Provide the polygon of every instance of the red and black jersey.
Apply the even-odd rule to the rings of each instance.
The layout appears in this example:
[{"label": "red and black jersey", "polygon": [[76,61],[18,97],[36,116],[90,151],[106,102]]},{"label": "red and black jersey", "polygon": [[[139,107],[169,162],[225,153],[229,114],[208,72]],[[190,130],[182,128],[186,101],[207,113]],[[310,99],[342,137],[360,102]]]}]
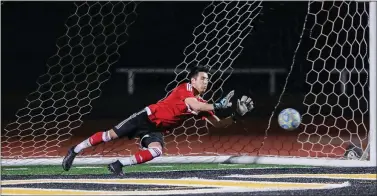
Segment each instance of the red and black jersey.
[{"label": "red and black jersey", "polygon": [[154,104],[149,105],[147,108],[149,119],[153,122],[159,127],[165,129],[171,129],[179,126],[187,119],[193,116],[197,116],[203,119],[210,115],[214,115],[213,111],[204,112],[200,112],[194,111],[185,103],[185,98],[193,97],[197,99],[198,101],[206,103],[207,101],[200,97],[195,97],[194,95],[193,88],[190,83],[183,83],[178,86],[165,98]]}]

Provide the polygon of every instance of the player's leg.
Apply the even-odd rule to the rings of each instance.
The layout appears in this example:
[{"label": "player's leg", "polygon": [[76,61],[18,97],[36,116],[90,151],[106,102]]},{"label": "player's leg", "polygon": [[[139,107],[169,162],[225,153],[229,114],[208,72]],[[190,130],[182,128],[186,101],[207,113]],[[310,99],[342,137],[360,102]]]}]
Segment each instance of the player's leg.
[{"label": "player's leg", "polygon": [[93,146],[95,146],[101,143],[107,142],[112,140],[118,138],[118,136],[113,129],[103,132],[98,132],[76,145],[72,147],[68,150],[67,154],[64,158],[62,164],[63,170],[68,171],[71,167],[73,162],[78,153],[79,153],[86,148]]},{"label": "player's leg", "polygon": [[131,156],[117,161],[109,165],[108,167],[110,171],[111,172],[117,175],[123,175],[123,171],[122,170],[123,166],[126,166],[140,164],[150,161],[153,159],[162,155],[163,144],[163,137],[162,133],[158,132],[152,132],[154,133],[149,133],[143,136],[142,137],[140,142],[143,149]]},{"label": "player's leg", "polygon": [[141,141],[141,146],[142,144],[143,149],[139,151],[132,156],[127,158],[121,159],[120,162],[124,165],[132,165],[144,163],[162,155],[163,144],[162,138],[162,134],[160,133],[152,133],[144,136]]},{"label": "player's leg", "polygon": [[79,153],[83,150],[89,147],[95,146],[99,144],[113,140],[118,138],[118,136],[115,132],[114,129],[110,129],[110,130],[103,132],[98,132],[94,134],[77,145],[73,148],[73,150],[75,153]]},{"label": "player's leg", "polygon": [[83,150],[90,147],[119,138],[126,136],[132,137],[138,125],[141,118],[144,118],[144,116],[147,116],[145,110],[135,113],[114,127],[114,128],[104,132],[98,132],[76,145],[70,148],[67,154],[64,158],[62,164],[64,170],[68,171],[71,167],[74,160],[77,154]]}]

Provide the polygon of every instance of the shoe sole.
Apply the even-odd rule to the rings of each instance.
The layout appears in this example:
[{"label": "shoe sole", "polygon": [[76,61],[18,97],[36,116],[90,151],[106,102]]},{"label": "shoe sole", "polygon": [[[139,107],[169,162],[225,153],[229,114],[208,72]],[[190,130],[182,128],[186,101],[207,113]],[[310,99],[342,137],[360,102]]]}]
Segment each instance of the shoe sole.
[{"label": "shoe sole", "polygon": [[122,173],[116,173],[114,167],[113,169],[112,165],[108,165],[108,169],[112,174],[120,176],[123,176],[124,175],[123,171]]}]

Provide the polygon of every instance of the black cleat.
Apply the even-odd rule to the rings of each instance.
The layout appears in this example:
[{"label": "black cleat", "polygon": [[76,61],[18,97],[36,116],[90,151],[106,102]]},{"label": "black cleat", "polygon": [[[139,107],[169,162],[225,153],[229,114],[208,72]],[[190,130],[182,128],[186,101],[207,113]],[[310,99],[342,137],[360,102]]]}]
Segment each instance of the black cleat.
[{"label": "black cleat", "polygon": [[69,171],[70,167],[71,168],[73,161],[78,153],[76,153],[75,154],[74,149],[76,146],[74,146],[69,149],[67,154],[64,158],[62,164],[62,166],[65,171]]},{"label": "black cleat", "polygon": [[123,166],[119,160],[116,160],[118,161],[112,163],[108,165],[108,170],[112,173],[119,176],[123,176],[124,175],[123,170],[122,171]]}]

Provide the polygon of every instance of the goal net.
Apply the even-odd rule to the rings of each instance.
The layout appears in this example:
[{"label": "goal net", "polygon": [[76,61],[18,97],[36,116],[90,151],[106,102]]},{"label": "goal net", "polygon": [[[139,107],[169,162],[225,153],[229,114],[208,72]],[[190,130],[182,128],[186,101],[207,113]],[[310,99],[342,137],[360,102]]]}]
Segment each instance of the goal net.
[{"label": "goal net", "polygon": [[[212,134],[211,129],[203,120],[189,119],[180,127],[165,135],[165,156],[156,159],[151,162],[214,162],[288,164],[354,166],[374,165],[376,142],[375,132],[376,124],[368,119],[376,119],[376,112],[375,75],[376,60],[374,55],[370,55],[370,50],[376,51],[375,27],[376,29],[375,4],[367,2],[327,2],[310,2],[300,38],[282,91],[267,123],[263,126],[254,126],[249,123],[238,123],[232,126],[231,134]],[[101,95],[101,85],[110,78],[109,67],[115,63],[120,57],[118,50],[126,41],[128,37],[127,30],[135,20],[137,3],[133,2],[99,2],[95,3],[76,3],[76,12],[67,19],[65,34],[57,40],[57,53],[47,61],[48,71],[38,79],[38,89],[27,97],[27,105],[16,113],[17,120],[6,126],[2,135],[2,165],[41,164],[60,164],[70,144],[74,143],[71,131],[81,126],[83,116],[89,114],[93,106],[92,102]],[[252,35],[254,24],[263,11],[264,2],[212,2],[202,11],[202,22],[193,29],[193,41],[184,50],[184,60],[174,68],[175,78],[165,88],[167,93],[186,79],[190,68],[198,64],[208,65],[211,70],[208,92],[203,97],[212,103],[227,93],[222,89],[235,69],[231,66],[247,45],[243,44],[244,39]],[[292,79],[299,74],[306,75],[302,83],[305,96],[301,104],[302,124],[296,131],[286,132],[277,127],[276,114],[287,105],[282,104],[287,97],[287,89],[292,83]],[[75,160],[75,164],[97,164],[110,162],[121,156],[129,156],[138,150],[137,141],[122,141],[113,141],[86,151]],[[362,152],[371,152],[362,160],[349,160],[345,155],[351,146]],[[298,73],[294,71],[299,65],[304,72]],[[280,130],[279,134],[271,130]],[[370,5],[374,5],[374,9],[370,9]]]},{"label": "goal net", "polygon": [[[138,2],[83,2],[75,3],[76,9],[74,13],[69,16],[65,24],[66,32],[56,41],[56,53],[47,60],[48,71],[37,79],[38,88],[27,96],[26,101],[26,106],[17,111],[15,121],[7,125],[2,133],[1,151],[2,163],[12,165],[18,162],[29,164],[47,163],[42,158],[62,156],[67,149],[63,148],[65,142],[71,138],[73,130],[81,126],[83,116],[90,113],[92,109],[92,101],[101,96],[101,85],[108,80],[111,74],[109,70],[110,66],[117,62],[120,57],[118,50],[128,39],[128,29],[134,23],[137,16],[136,11]],[[9,158],[12,162],[7,162]]]}]

